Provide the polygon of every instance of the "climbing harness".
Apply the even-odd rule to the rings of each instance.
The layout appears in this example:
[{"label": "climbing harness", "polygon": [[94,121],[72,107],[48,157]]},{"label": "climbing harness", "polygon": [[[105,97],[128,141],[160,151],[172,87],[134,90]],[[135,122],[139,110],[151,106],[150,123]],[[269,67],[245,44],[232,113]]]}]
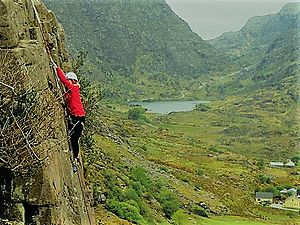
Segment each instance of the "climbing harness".
[{"label": "climbing harness", "polygon": [[[42,24],[37,10],[34,4],[33,0],[31,0],[31,2],[34,12],[35,16],[37,20],[40,31],[41,32],[44,45],[45,48],[48,56],[51,63],[56,66],[56,65],[51,55],[51,53],[47,44],[47,42]],[[81,191],[84,203],[84,207],[88,217],[89,223],[91,225],[92,225],[91,213],[88,207],[87,206],[87,202],[84,190],[86,189],[84,181],[82,178],[82,172],[80,169],[77,173]],[[64,92],[61,87],[58,81],[56,69],[54,68],[53,68],[55,75],[54,77],[57,88],[59,89],[61,94],[65,93]],[[82,165],[80,165],[79,168],[82,168]]]}]

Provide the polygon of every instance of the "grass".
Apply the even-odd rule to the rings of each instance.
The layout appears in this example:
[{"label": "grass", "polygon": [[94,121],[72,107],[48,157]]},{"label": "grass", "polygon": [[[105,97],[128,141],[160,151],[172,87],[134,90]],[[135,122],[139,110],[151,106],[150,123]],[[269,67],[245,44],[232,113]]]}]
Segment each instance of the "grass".
[{"label": "grass", "polygon": [[202,218],[197,221],[197,225],[235,225],[233,224],[240,225],[267,225],[265,224],[271,225],[275,225],[275,223],[269,222],[262,222],[249,219],[247,219],[240,217],[227,216],[225,217],[215,217],[207,219],[206,218]]},{"label": "grass", "polygon": [[288,177],[289,171],[284,169],[271,168],[267,168],[266,170],[266,174],[270,175],[275,177],[282,178]]},{"label": "grass", "polygon": [[[232,99],[231,103],[227,106],[224,102],[216,102],[209,112],[196,112],[178,113],[163,116],[150,114],[148,123],[128,121],[126,115],[126,107],[120,106],[110,107],[110,111],[106,111],[105,117],[106,126],[110,128],[113,135],[99,134],[94,135],[97,150],[109,157],[104,166],[116,170],[121,163],[124,171],[137,165],[146,169],[154,180],[163,179],[168,188],[176,193],[183,205],[194,203],[204,202],[216,213],[224,213],[220,208],[224,206],[230,213],[241,217],[232,217],[228,216],[204,218],[187,214],[187,209],[183,209],[174,215],[172,223],[176,225],[203,224],[217,225],[238,224],[252,225],[275,224],[288,224],[284,221],[293,221],[287,212],[270,210],[254,204],[253,196],[255,188],[259,186],[264,187],[256,178],[260,173],[272,176],[272,181],[276,184],[293,183],[297,180],[285,170],[271,169],[259,170],[255,161],[262,158],[266,162],[284,153],[281,157],[285,159],[294,155],[290,147],[294,137],[288,132],[280,132],[293,129],[296,127],[288,128],[281,122],[285,118],[280,114],[269,114],[263,110],[250,111],[256,107],[251,105],[249,109],[246,103],[233,104],[236,99]],[[171,224],[163,219],[159,205],[147,199],[147,206],[151,211],[152,219],[163,225]],[[116,143],[112,136],[122,137],[123,143]],[[102,171],[92,170],[94,180]],[[123,169],[118,169],[118,174],[122,175]],[[260,218],[269,218],[265,221],[261,221]],[[110,218],[105,219],[109,225]],[[201,169],[200,175],[196,172]]]},{"label": "grass", "polygon": [[[275,225],[277,224],[269,221],[261,221],[253,219],[248,219],[237,216],[216,216],[208,218],[199,217],[199,216],[190,215],[186,213],[182,210],[178,210],[172,219],[172,223],[176,225],[236,225]],[[163,223],[159,225],[166,225],[169,223]]]}]

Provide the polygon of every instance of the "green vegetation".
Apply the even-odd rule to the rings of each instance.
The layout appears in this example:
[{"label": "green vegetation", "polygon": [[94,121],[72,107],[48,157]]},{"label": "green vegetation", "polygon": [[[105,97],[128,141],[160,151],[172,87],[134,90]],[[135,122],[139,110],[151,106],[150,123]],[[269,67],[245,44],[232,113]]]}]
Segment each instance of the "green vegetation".
[{"label": "green vegetation", "polygon": [[[81,141],[84,152],[85,175],[93,190],[93,199],[99,221],[119,223],[124,219],[137,224],[175,224],[179,225],[200,224],[222,225],[231,224],[292,224],[299,221],[297,213],[274,210],[256,205],[254,199],[255,190],[271,191],[277,196],[282,187],[295,187],[299,179],[298,167],[281,169],[268,167],[269,162],[290,159],[299,164],[298,144],[299,140],[299,105],[297,79],[299,72],[298,48],[296,42],[299,13],[293,4],[286,6],[279,14],[251,19],[239,33],[229,33],[211,42],[219,52],[195,35],[170,9],[162,0],[148,1],[138,4],[128,1],[72,1],[46,0],[47,4],[55,10],[66,28],[72,52],[83,50],[88,52],[83,69],[85,75],[101,82],[103,101],[99,104],[95,104],[100,97],[98,86],[90,87],[84,94],[86,99],[93,99],[93,93],[98,93],[88,113],[85,134]],[[196,99],[213,100],[209,105],[200,104],[191,112],[163,115],[147,114],[144,109],[123,104],[127,99]],[[241,217],[227,217],[223,215],[238,215]],[[82,19],[74,22],[73,17]],[[229,63],[223,56],[228,55]]]},{"label": "green vegetation", "polygon": [[[289,187],[295,187],[287,185],[295,183],[299,176],[291,173],[299,168],[284,169],[268,168],[269,160],[292,158],[297,152],[292,146],[297,137],[291,132],[284,134],[279,132],[273,133],[274,129],[273,121],[283,121],[287,117],[275,113],[271,120],[268,113],[263,110],[250,113],[251,107],[256,107],[252,100],[242,104],[234,114],[232,108],[236,107],[235,103],[229,104],[222,102],[213,102],[209,111],[202,112],[194,110],[190,112],[165,115],[159,115],[147,114],[148,123],[128,119],[128,111],[131,107],[122,105],[107,103],[98,104],[99,115],[93,121],[92,147],[85,148],[85,162],[87,177],[94,187],[94,197],[95,207],[99,210],[109,210],[119,217],[138,224],[154,224],[165,223],[169,220],[175,224],[221,224],[226,222],[214,216],[225,214],[229,211],[246,218],[267,218],[270,222],[265,224],[285,224],[283,220],[289,220],[288,213],[280,211],[270,211],[254,204],[254,190],[271,191],[277,196],[279,190]],[[283,130],[287,128],[285,123],[278,123],[276,130]],[[260,133],[273,134],[261,139]],[[289,130],[297,130],[297,122]],[[271,155],[268,146],[273,146],[274,150]],[[206,221],[197,217],[210,217]],[[260,127],[254,122],[259,118]],[[254,224],[264,224],[260,222],[250,221]],[[246,145],[239,141],[248,140]],[[282,110],[276,107],[272,110]],[[100,209],[103,204],[106,209]],[[249,132],[242,132],[245,128]],[[279,139],[281,144],[277,145]]]},{"label": "green vegetation", "polygon": [[267,176],[263,174],[259,174],[258,178],[260,182],[260,183],[264,184],[265,183],[270,184],[271,182],[271,181],[270,177]]},{"label": "green vegetation", "polygon": [[291,161],[295,163],[296,165],[300,160],[300,156],[297,155],[297,156],[292,157]]},{"label": "green vegetation", "polygon": [[[179,200],[173,192],[167,189],[164,181],[160,180],[155,181],[150,178],[148,172],[143,167],[137,166],[129,170],[129,171],[121,169],[122,171],[117,172],[116,170],[106,170],[103,174],[104,182],[98,182],[94,187],[94,200],[96,205],[100,204],[99,200],[104,193],[107,199],[105,202],[106,208],[121,218],[139,224],[147,224],[153,222],[153,217],[154,213],[148,204],[149,201],[158,201],[157,210],[163,212],[167,218],[171,218],[174,213],[179,209],[180,205]],[[96,180],[100,180],[98,176]],[[107,190],[104,192],[101,190]]]},{"label": "green vegetation", "polygon": [[195,205],[194,205],[191,210],[192,210],[193,214],[198,215],[204,217],[209,217],[207,212],[206,211],[206,210],[199,206]]},{"label": "green vegetation", "polygon": [[204,111],[208,111],[210,108],[211,107],[207,104],[205,103],[201,103],[196,105],[196,110],[204,112]]},{"label": "green vegetation", "polygon": [[[298,153],[296,148],[298,124],[294,115],[296,111],[292,100],[286,102],[294,107],[287,107],[283,109],[281,103],[267,104],[261,108],[266,99],[251,95],[246,98],[234,97],[228,98],[224,101],[215,101],[210,104],[210,109],[206,111],[194,110],[190,112],[165,115],[148,114],[142,108],[130,107],[125,105],[105,102],[93,104],[97,110],[90,110],[85,135],[82,139],[85,153],[85,164],[87,177],[94,187],[94,198],[95,206],[99,211],[108,210],[120,218],[139,224],[167,224],[168,219],[175,224],[221,224],[226,222],[213,217],[229,212],[247,218],[267,219],[272,222],[265,224],[284,224],[284,220],[290,221],[288,213],[280,211],[270,213],[268,209],[261,208],[253,203],[255,190],[270,191],[278,197],[278,191],[285,187],[296,182],[299,177],[295,172],[298,168],[282,170],[268,167],[269,161],[290,159]],[[137,120],[127,118],[132,109],[137,110]],[[147,117],[147,123],[141,122],[143,116]],[[209,220],[199,218],[209,216]],[[250,221],[255,225],[261,222]],[[292,123],[285,123],[287,119]]]},{"label": "green vegetation", "polygon": [[300,10],[299,9],[299,3],[294,2],[285,5],[277,14],[250,18],[245,26],[238,32],[228,32],[215,39],[210,42],[213,46],[237,63],[239,70],[233,74],[223,76],[222,79],[215,89],[222,89],[223,94],[226,96],[234,94],[243,95],[251,94],[255,91],[259,91],[272,90],[276,92],[280,91],[286,98],[290,98],[297,102],[298,97],[297,90],[297,74],[299,74],[299,58],[298,37],[298,27]]},{"label": "green vegetation", "polygon": [[87,77],[100,81],[104,90],[104,98],[142,99],[174,99],[182,97],[189,98],[195,98],[195,92],[209,79],[207,75],[214,75],[231,69],[231,63],[209,44],[192,32],[187,23],[181,20],[171,9],[164,0],[149,0],[145,1],[127,0],[101,1],[45,0],[46,5],[53,10],[64,27],[71,52],[75,54],[79,52],[87,52],[84,73]]},{"label": "green vegetation", "polygon": [[249,225],[259,225],[274,224],[271,222],[264,222],[247,219],[236,217],[219,217],[221,218],[203,219],[199,220],[198,223],[200,225],[230,225],[234,224]]},{"label": "green vegetation", "polygon": [[180,208],[180,204],[178,201],[177,197],[171,192],[167,190],[162,190],[158,195],[158,200],[160,203],[162,207],[164,212],[168,218],[171,218],[174,213]]},{"label": "green vegetation", "polygon": [[108,200],[107,205],[108,209],[112,212],[119,216],[119,217],[123,219],[127,219],[128,221],[137,223],[138,224],[145,224],[145,222],[143,218],[140,214],[138,207],[134,204],[136,202],[121,202],[113,200]]},{"label": "green vegetation", "polygon": [[133,107],[129,109],[128,112],[128,119],[135,120],[145,120],[145,118],[146,118],[144,114],[146,110],[144,108],[140,107]]}]

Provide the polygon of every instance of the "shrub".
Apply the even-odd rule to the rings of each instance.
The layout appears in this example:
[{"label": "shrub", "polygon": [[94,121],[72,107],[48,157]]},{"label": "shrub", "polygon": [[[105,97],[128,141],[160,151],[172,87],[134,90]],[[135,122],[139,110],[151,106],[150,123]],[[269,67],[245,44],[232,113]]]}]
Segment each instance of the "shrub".
[{"label": "shrub", "polygon": [[271,182],[271,181],[270,177],[267,176],[263,174],[259,174],[258,178],[260,182],[260,183],[264,184],[265,183],[270,184]]},{"label": "shrub", "polygon": [[293,161],[296,165],[300,160],[300,156],[295,156],[290,160]]},{"label": "shrub", "polygon": [[258,168],[261,170],[265,168],[265,164],[263,160],[261,159],[259,159],[257,163]]},{"label": "shrub", "polygon": [[192,207],[192,213],[193,213],[200,216],[208,218],[209,217],[207,212],[206,211],[206,210],[199,206],[195,205]]},{"label": "shrub", "polygon": [[88,150],[92,149],[95,143],[95,141],[93,137],[91,136],[93,135],[83,135],[81,139],[80,140],[81,145],[86,149]]},{"label": "shrub", "polygon": [[217,153],[223,153],[223,151],[218,149],[216,146],[212,145],[210,145],[208,149],[210,151]]},{"label": "shrub", "polygon": [[145,118],[144,114],[146,110],[144,108],[140,107],[132,107],[134,108],[130,108],[128,111],[128,119],[135,120],[140,120],[145,119]]},{"label": "shrub", "polygon": [[177,198],[174,193],[171,192],[167,190],[164,190],[160,192],[158,196],[158,200],[163,209],[164,212],[169,219],[170,219],[175,212],[180,208],[180,204]]},{"label": "shrub", "polygon": [[139,202],[139,196],[136,191],[136,190],[131,187],[129,188],[125,191],[125,194],[124,194],[127,199],[129,200],[133,200],[137,202],[138,200]]},{"label": "shrub", "polygon": [[138,203],[134,200],[130,199],[132,200],[128,200],[124,202],[130,205],[135,207],[138,211],[140,214],[140,207]]},{"label": "shrub", "polygon": [[148,149],[146,145],[142,145],[141,148],[142,150],[147,151]]},{"label": "shrub", "polygon": [[211,107],[207,104],[203,103],[200,103],[196,105],[196,110],[202,112],[208,111]]},{"label": "shrub", "polygon": [[138,182],[130,181],[130,185],[135,191],[138,195],[138,196],[142,196],[142,194],[145,190],[145,189],[140,182]]},{"label": "shrub", "polygon": [[137,182],[141,182],[139,183],[148,189],[151,188],[152,188],[152,184],[151,180],[148,175],[146,170],[143,168],[139,166],[132,169],[130,174],[132,179]]},{"label": "shrub", "polygon": [[105,185],[107,189],[107,196],[109,199],[113,199],[121,201],[124,200],[125,197],[124,196],[123,191],[121,187],[119,187],[117,175],[115,172],[111,170],[106,170],[104,174],[105,178]]},{"label": "shrub", "polygon": [[271,186],[268,187],[262,190],[265,192],[271,192],[275,195],[273,196],[280,196],[280,191],[277,187]]},{"label": "shrub", "polygon": [[204,174],[204,170],[200,168],[198,168],[196,172],[197,175],[199,176],[203,176]]},{"label": "shrub", "polygon": [[121,218],[138,224],[145,224],[145,222],[144,218],[140,215],[139,210],[136,206],[133,206],[136,204],[132,204],[132,200],[131,202],[121,202],[114,200],[108,200],[107,203],[107,207],[110,211],[114,213]]},{"label": "shrub", "polygon": [[181,209],[179,210],[175,213],[174,214],[172,217],[172,224],[177,225],[183,225],[190,224],[189,217],[189,215],[183,210]]}]

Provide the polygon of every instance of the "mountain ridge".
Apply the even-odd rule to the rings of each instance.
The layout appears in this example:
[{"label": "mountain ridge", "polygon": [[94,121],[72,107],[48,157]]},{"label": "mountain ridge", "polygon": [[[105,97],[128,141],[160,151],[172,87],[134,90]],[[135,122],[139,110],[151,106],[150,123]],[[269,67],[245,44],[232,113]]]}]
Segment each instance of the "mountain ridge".
[{"label": "mountain ridge", "polygon": [[286,95],[286,92],[293,93],[293,99],[297,100],[297,75],[299,72],[299,59],[298,36],[300,12],[299,7],[300,3],[288,3],[276,14],[258,17],[250,18],[244,27],[239,32],[234,32],[226,33],[210,42],[218,49],[228,55],[238,66],[239,70],[233,80],[228,82],[227,88],[229,92],[235,88],[240,87],[240,91],[235,92],[239,94],[246,93],[248,94],[254,91],[259,92],[267,88],[271,88],[275,93],[281,90],[281,94]]},{"label": "mountain ridge", "polygon": [[[91,32],[81,33],[83,44],[89,45],[89,40],[98,37],[91,34],[101,34],[105,31],[108,38],[117,33],[116,37],[108,43],[118,42],[106,51],[114,57],[111,62],[98,58],[104,85],[110,81],[116,90],[123,88],[126,97],[136,90],[142,91],[149,89],[145,94],[138,92],[136,96],[151,94],[154,84],[159,83],[156,87],[179,92],[183,86],[182,96],[188,91],[214,95],[214,100],[207,105],[198,107],[190,112],[171,113],[167,115],[157,115],[145,113],[143,109],[113,102],[115,96],[110,96],[110,101],[100,101],[99,88],[81,78],[82,94],[84,98],[90,97],[84,133],[81,139],[81,150],[84,167],[84,174],[93,192],[92,203],[95,209],[98,224],[180,225],[235,223],[262,225],[269,223],[289,225],[299,223],[298,212],[279,211],[258,205],[254,196],[256,191],[271,191],[278,197],[278,192],[284,188],[299,187],[299,167],[278,169],[269,167],[269,160],[284,160],[297,157],[298,135],[299,128],[297,110],[299,106],[288,92],[295,88],[295,80],[297,68],[296,58],[291,58],[297,51],[297,46],[293,50],[293,42],[287,44],[284,33],[262,50],[263,58],[256,58],[251,68],[229,68],[230,73],[217,74],[217,70],[202,80],[202,76],[193,78],[184,76],[175,79],[175,74],[157,73],[166,68],[163,60],[150,53],[157,50],[164,48],[156,39],[163,39],[172,37],[164,36],[152,21],[147,21],[149,26],[144,25],[134,26],[138,17],[134,17],[132,10],[140,12],[138,16],[150,14],[154,18],[164,11],[158,10],[153,12],[143,8],[153,6],[149,2],[134,9],[132,5],[124,5],[119,1],[112,1],[117,5],[111,6],[110,1],[105,1],[112,15],[96,9],[86,10],[82,5],[93,6],[93,1],[77,2],[73,0],[75,7],[73,12],[68,8],[59,8],[63,14],[69,10],[71,14],[69,28],[89,25],[90,21],[74,15],[91,14],[103,18],[114,25],[97,28]],[[56,142],[60,149],[60,157],[55,153],[50,161],[44,176],[39,177],[30,185],[39,190],[45,183],[52,191],[45,187],[32,198],[23,198],[17,189],[14,193],[19,199],[14,202],[20,220],[30,218],[22,224],[32,223],[39,215],[35,215],[37,207],[41,213],[57,209],[57,214],[50,214],[46,221],[62,219],[57,224],[89,224],[84,208],[85,204],[84,193],[80,194],[80,177],[72,176],[70,159],[61,106],[56,102],[60,119],[52,126],[46,129],[45,135],[49,138],[49,131],[53,129],[60,130],[49,141],[49,146]],[[51,75],[49,71],[49,61],[31,11],[31,19],[7,40],[23,37],[21,48],[15,49],[18,54],[26,58],[24,66],[29,67],[37,86],[44,90],[47,84],[47,75]],[[49,35],[54,44],[53,52],[56,61],[64,67],[69,63],[64,46],[56,45],[56,42],[62,44],[63,34],[51,36],[61,27],[51,15],[45,24]],[[147,36],[139,44],[139,52],[132,57],[126,58],[133,52],[119,53],[124,47],[133,45],[139,36],[129,34],[139,27],[143,27],[139,34]],[[188,52],[185,41],[193,35],[178,35],[180,42],[174,48],[170,48],[168,54],[177,58],[177,51]],[[48,200],[41,197],[52,193],[57,202],[48,201],[38,204],[38,200]],[[94,64],[84,66],[88,73],[98,71]],[[127,16],[131,26],[115,22]],[[92,45],[97,54],[104,54],[99,46]],[[162,98],[175,97],[167,92],[163,92]],[[45,111],[46,117],[50,119],[57,117]],[[6,117],[0,117],[0,124],[6,124]],[[124,17],[119,16],[119,10],[126,10]],[[191,46],[200,44],[198,37],[196,43],[188,42]],[[155,80],[150,85],[144,77]],[[148,35],[157,31],[155,38]],[[31,3],[27,0],[23,10]],[[57,1],[58,6],[67,2]],[[146,34],[145,26],[151,28]],[[287,33],[291,39],[296,37]],[[37,42],[29,38],[38,38]],[[132,51],[138,51],[134,45]],[[15,8],[20,9],[15,1]],[[166,9],[165,15],[171,12]],[[26,208],[22,211],[23,202]],[[47,12],[42,6],[40,10]],[[222,94],[224,98],[217,100]],[[159,63],[158,68],[152,68]],[[59,206],[65,209],[61,211]]]},{"label": "mountain ridge", "polygon": [[[256,53],[264,49],[267,44],[275,39],[274,37],[291,29],[296,29],[299,23],[299,3],[287,3],[278,13],[262,16],[258,16],[250,18],[243,27],[239,31],[231,32],[227,32],[216,38],[209,41],[213,46],[222,51],[228,51],[226,52],[232,55],[234,51],[243,50],[239,53],[243,55],[249,51],[248,48],[259,48],[254,52]],[[237,58],[240,56],[236,56]]]},{"label": "mountain ridge", "polygon": [[[201,78],[205,79],[222,71],[227,70],[228,60],[220,54],[208,43],[195,34],[185,22],[174,13],[164,0],[150,1],[88,1],[77,3],[71,1],[72,7],[68,6],[67,2],[63,3],[55,0],[46,0],[45,3],[54,10],[64,26],[69,38],[70,49],[74,52],[81,50],[88,51],[87,61],[91,62],[90,70],[86,75],[106,83],[115,84],[125,96],[129,94],[123,84],[133,87],[133,92],[145,92],[144,96],[150,96],[148,84],[154,90],[164,91],[166,84],[158,81],[167,79],[166,83],[173,83],[177,80],[185,77],[194,79]],[[74,23],[73,14],[79,19],[78,24]],[[178,85],[169,92],[176,92]],[[88,42],[86,36],[90,37]]]}]

